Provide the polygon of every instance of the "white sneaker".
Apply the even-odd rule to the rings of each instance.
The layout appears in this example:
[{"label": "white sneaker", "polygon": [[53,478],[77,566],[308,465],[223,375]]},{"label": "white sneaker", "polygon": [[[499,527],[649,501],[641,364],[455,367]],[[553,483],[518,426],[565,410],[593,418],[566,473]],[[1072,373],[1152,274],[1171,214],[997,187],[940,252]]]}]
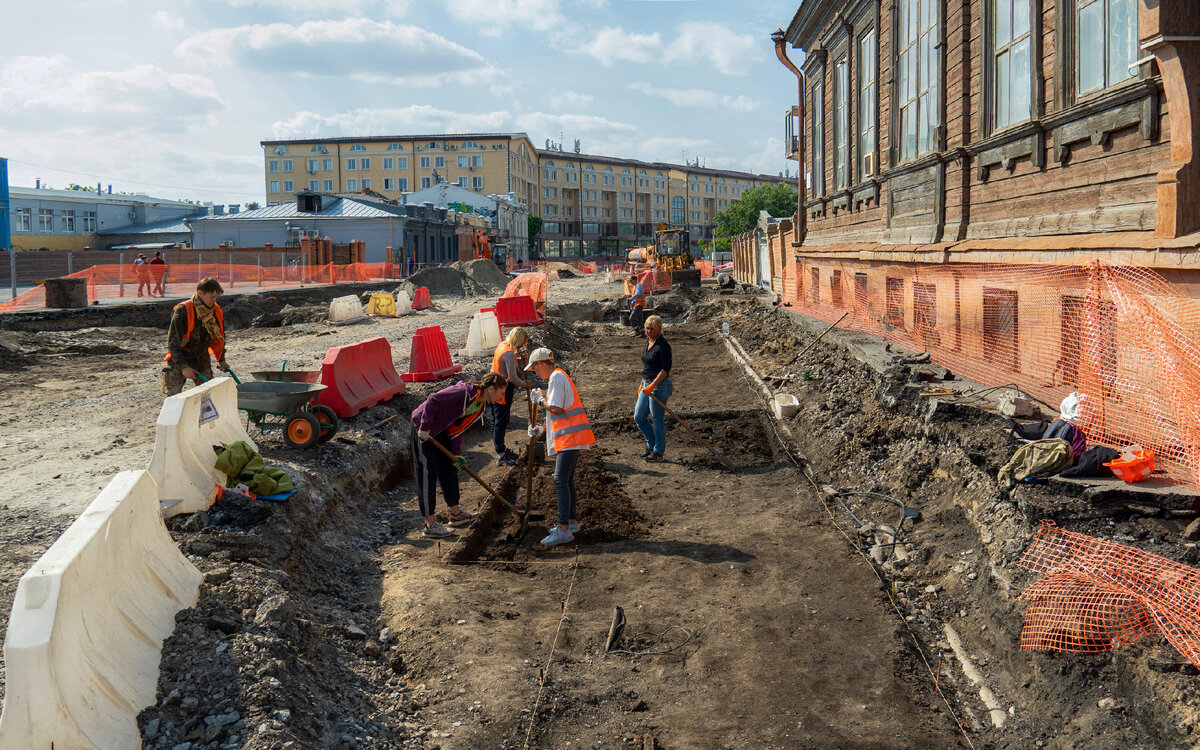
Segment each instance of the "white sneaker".
[{"label": "white sneaker", "polygon": [[563,531],[559,526],[555,526],[547,536],[541,540],[541,544],[548,546],[556,546],[566,544],[572,542],[574,538],[573,534],[569,531]]},{"label": "white sneaker", "polygon": [[571,522],[569,525],[569,532],[573,535],[579,533],[579,526],[578,522]]},{"label": "white sneaker", "polygon": [[425,527],[423,534],[427,537],[436,538],[445,537],[453,534],[453,531],[442,524],[434,522],[436,523]]}]

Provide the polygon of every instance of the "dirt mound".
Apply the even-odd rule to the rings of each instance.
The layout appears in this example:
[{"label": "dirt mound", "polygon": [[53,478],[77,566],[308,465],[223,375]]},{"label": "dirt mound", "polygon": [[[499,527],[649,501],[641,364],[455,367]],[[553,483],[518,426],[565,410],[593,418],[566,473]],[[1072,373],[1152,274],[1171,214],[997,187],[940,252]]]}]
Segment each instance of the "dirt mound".
[{"label": "dirt mound", "polygon": [[547,262],[545,269],[548,272],[557,272],[560,278],[576,278],[582,275],[579,270],[565,263],[559,262]]},{"label": "dirt mound", "polygon": [[493,261],[482,259],[478,260],[456,262],[448,266],[423,269],[412,276],[395,289],[394,293],[407,292],[411,297],[419,287],[427,287],[432,295],[469,296],[495,296],[502,293],[509,279],[496,265]]}]

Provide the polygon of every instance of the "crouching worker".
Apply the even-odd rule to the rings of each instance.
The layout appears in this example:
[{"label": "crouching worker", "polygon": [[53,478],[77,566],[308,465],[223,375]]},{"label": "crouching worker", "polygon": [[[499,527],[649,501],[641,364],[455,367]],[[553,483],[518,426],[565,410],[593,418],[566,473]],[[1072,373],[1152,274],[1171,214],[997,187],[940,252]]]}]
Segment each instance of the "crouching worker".
[{"label": "crouching worker", "polygon": [[[435,514],[436,488],[440,484],[448,512],[449,526],[458,527],[468,524],[474,515],[461,509],[459,503],[458,469],[465,465],[462,456],[462,434],[482,415],[484,405],[502,402],[507,381],[497,373],[488,373],[478,382],[459,382],[431,394],[412,414],[412,446],[419,507],[425,522],[424,535],[431,537],[444,537],[454,532],[437,521]],[[434,440],[455,456],[452,460],[432,445]]]},{"label": "crouching worker", "polygon": [[557,494],[558,523],[541,542],[545,545],[552,546],[570,543],[579,531],[575,471],[581,451],[592,447],[596,441],[574,383],[564,369],[555,365],[553,353],[549,349],[540,348],[532,352],[526,371],[533,370],[538,377],[549,382],[545,394],[538,388],[530,394],[535,403],[543,404],[547,412],[546,426],[529,427],[531,436],[540,435],[544,430],[547,440],[547,456],[555,456],[554,482]]},{"label": "crouching worker", "polygon": [[175,306],[169,325],[167,363],[162,372],[161,384],[163,393],[168,396],[179,394],[188,378],[198,385],[201,377],[206,380],[213,377],[211,355],[216,357],[218,368],[225,372],[228,368],[225,361],[225,331],[223,313],[216,300],[224,291],[218,280],[206,277],[199,282],[192,298]]}]

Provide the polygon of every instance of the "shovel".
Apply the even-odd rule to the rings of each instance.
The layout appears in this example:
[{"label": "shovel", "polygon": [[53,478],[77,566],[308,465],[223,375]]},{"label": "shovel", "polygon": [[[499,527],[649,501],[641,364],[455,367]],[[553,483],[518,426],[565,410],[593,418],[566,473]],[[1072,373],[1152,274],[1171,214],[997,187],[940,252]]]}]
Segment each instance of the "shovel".
[{"label": "shovel", "polygon": [[[528,468],[525,507],[525,511],[521,519],[519,532],[522,536],[527,529],[530,515],[531,502],[534,474],[534,456],[537,439],[536,435],[531,435],[527,451],[527,458]],[[537,425],[537,404],[533,402],[529,390],[526,391],[530,409],[530,426]]]},{"label": "shovel", "polygon": [[[493,496],[497,500],[510,510],[516,514],[521,515],[523,512],[505,499],[483,479],[468,466],[464,463],[461,468],[473,479]],[[431,438],[428,442],[436,447],[441,452],[453,461],[457,461],[457,457],[436,440]],[[534,514],[527,514],[531,519]]]},{"label": "shovel", "polygon": [[713,448],[708,442],[697,433],[673,410],[651,393],[649,397],[660,406],[675,419],[693,436],[704,445],[704,446],[719,462],[729,470],[736,472],[737,468],[724,456]]}]

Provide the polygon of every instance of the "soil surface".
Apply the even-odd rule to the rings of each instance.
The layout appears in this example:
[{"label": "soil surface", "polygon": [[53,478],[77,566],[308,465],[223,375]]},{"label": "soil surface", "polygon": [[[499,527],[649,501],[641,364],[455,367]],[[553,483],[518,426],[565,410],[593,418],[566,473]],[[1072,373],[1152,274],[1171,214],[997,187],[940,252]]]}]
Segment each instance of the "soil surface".
[{"label": "soil surface", "polygon": [[[1024,652],[1017,649],[1025,605],[1016,598],[1031,581],[1017,563],[1040,519],[1195,565],[1200,549],[1181,535],[1197,514],[1183,495],[1156,496],[1056,482],[1001,491],[994,476],[1016,447],[1004,421],[976,402],[921,398],[922,374],[898,361],[864,364],[835,332],[798,360],[814,329],[752,291],[684,290],[651,298],[675,351],[673,410],[738,469],[732,473],[672,418],[665,462],[647,464],[639,458],[646,444],[632,420],[643,342],[619,324],[619,285],[588,275],[551,283],[548,322],[534,331],[534,344],[552,347],[571,371],[599,441],[578,466],[580,531],[574,544],[548,549],[539,543],[557,514],[551,462],[535,462],[528,529],[463,475],[464,505],[482,511],[472,525],[440,542],[423,538],[412,485],[408,413],[440,383],[411,385],[407,394],[346,421],[334,440],[308,452],[287,448],[277,433],[253,434],[267,462],[291,473],[299,492],[281,505],[227,495],[208,512],[171,520],[170,532],[205,575],[199,605],[181,613],[164,649],[157,701],[139,717],[146,747],[170,749],[597,747],[722,748],[890,747],[1099,748],[1194,746],[1200,700],[1194,668],[1156,637],[1103,655]],[[116,471],[147,465],[152,451],[163,338],[172,300],[60,314],[0,315],[0,477],[10,489],[0,512],[0,633],[4,630],[17,580]],[[348,293],[344,287],[225,296],[232,364],[237,370],[316,369],[327,348],[383,334],[392,341],[397,369],[407,370],[409,337],[417,326],[442,325],[452,352],[462,346],[479,300],[435,292],[433,311],[339,327],[324,323],[329,299]],[[523,453],[516,467],[497,467],[486,427],[468,432],[464,457],[512,503],[526,503],[527,412],[519,396],[507,444]],[[727,321],[760,375],[791,375],[783,383],[802,403],[797,417],[778,423],[717,332]],[[1007,712],[1006,725],[996,728],[946,640],[947,625],[959,634],[968,655]],[[615,647],[605,650],[617,606],[627,622]],[[896,539],[874,563],[868,554],[886,531]],[[464,378],[486,372],[490,359],[466,360]],[[902,505],[921,514],[899,526]]]}]

